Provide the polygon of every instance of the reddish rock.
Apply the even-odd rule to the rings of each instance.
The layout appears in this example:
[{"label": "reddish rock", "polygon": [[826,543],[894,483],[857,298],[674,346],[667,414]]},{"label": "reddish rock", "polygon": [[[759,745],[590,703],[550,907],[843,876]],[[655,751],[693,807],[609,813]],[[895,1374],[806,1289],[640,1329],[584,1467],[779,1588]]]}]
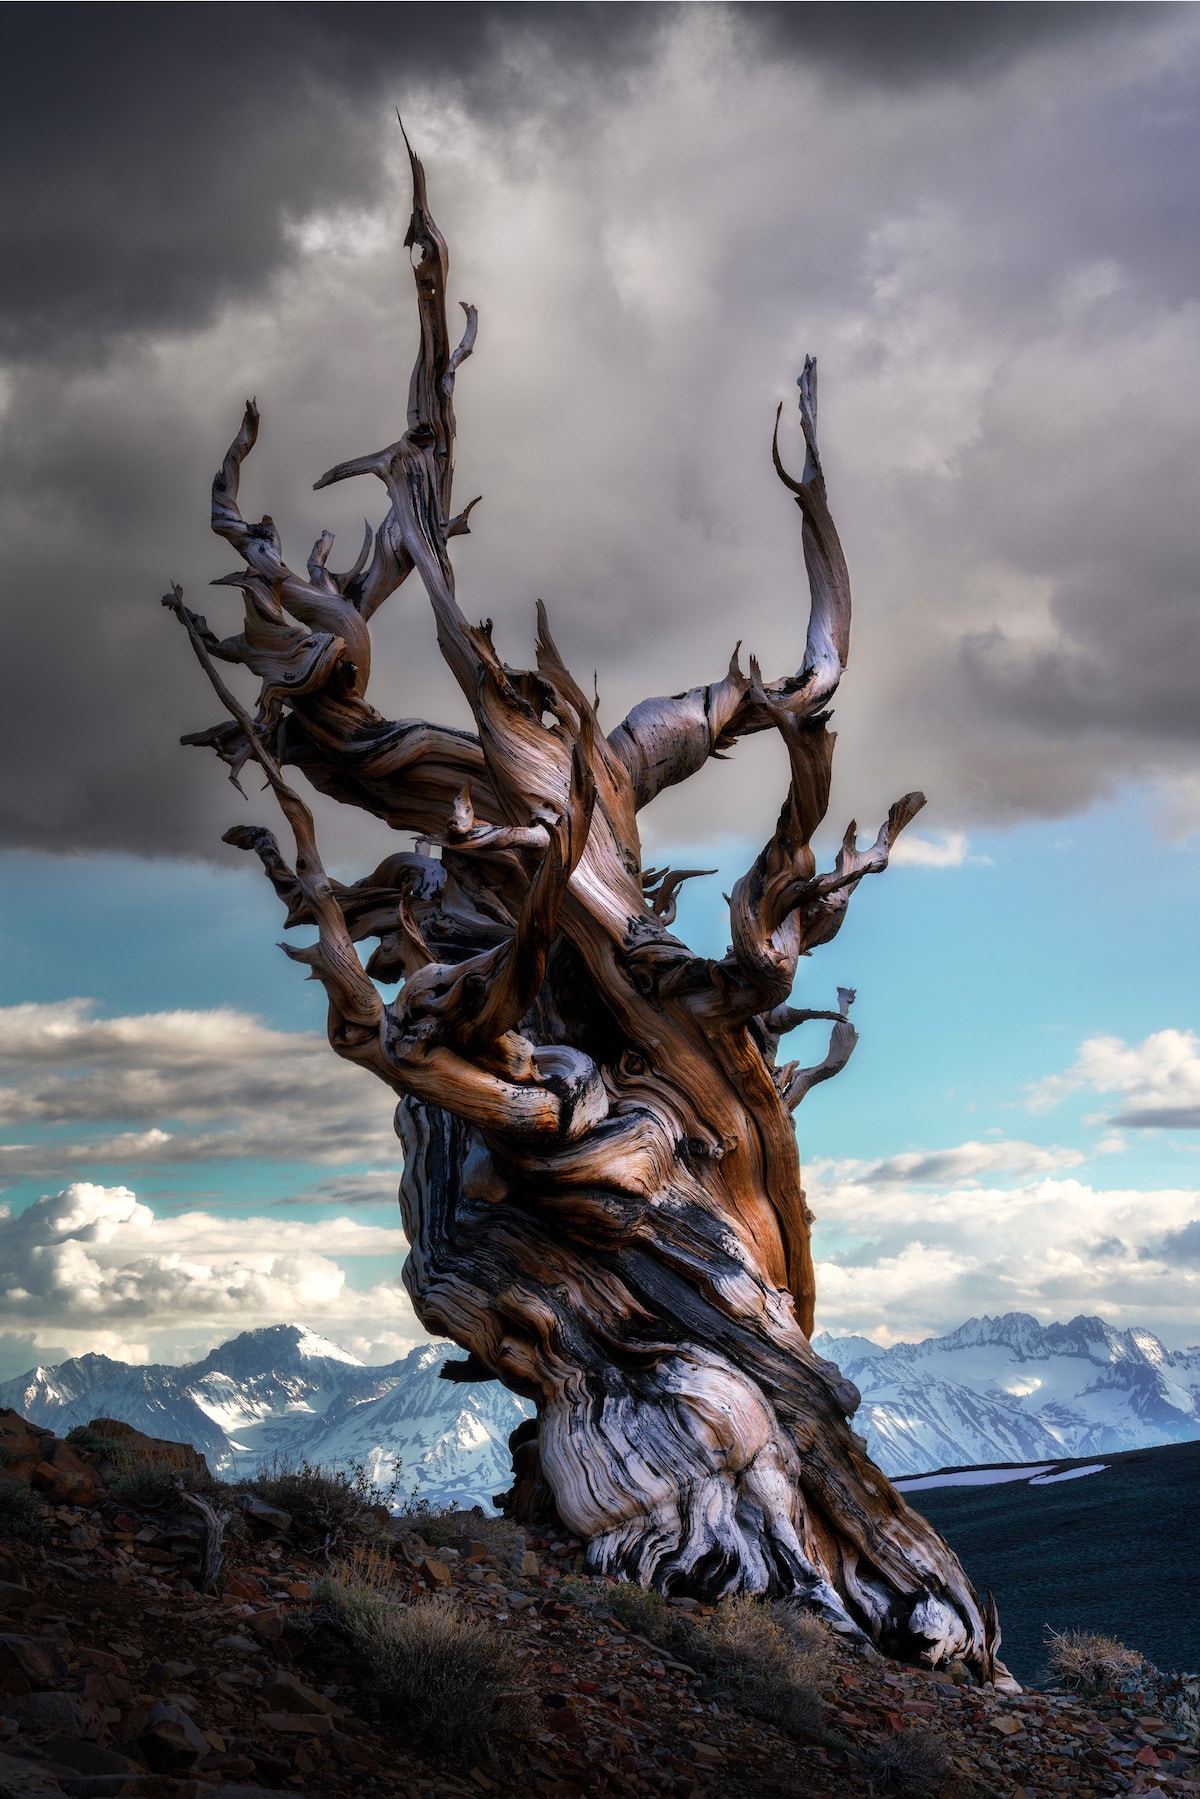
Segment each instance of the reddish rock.
[{"label": "reddish rock", "polygon": [[582,1722],[574,1710],[568,1706],[546,1710],[544,1716],[546,1727],[562,1737],[582,1739],[586,1734]]},{"label": "reddish rock", "polygon": [[332,1702],[303,1683],[288,1671],[278,1670],[266,1686],[262,1689],[261,1698],[273,1711],[303,1714],[333,1714],[336,1708]]}]

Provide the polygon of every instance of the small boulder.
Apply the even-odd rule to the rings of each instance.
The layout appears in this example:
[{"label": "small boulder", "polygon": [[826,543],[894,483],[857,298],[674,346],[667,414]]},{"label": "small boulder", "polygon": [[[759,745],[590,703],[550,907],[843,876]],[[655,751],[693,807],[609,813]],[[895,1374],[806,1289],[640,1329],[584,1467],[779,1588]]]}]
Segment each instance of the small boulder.
[{"label": "small boulder", "polygon": [[105,1722],[100,1708],[92,1701],[72,1693],[52,1691],[42,1691],[4,1698],[4,1713],[17,1722],[21,1730],[35,1737],[65,1735],[82,1737],[97,1742],[105,1735]]},{"label": "small boulder", "polygon": [[49,1640],[42,1638],[36,1639],[14,1633],[0,1633],[0,1680],[11,1674],[19,1674],[36,1690],[59,1686],[68,1678],[68,1665],[60,1650]]},{"label": "small boulder", "polygon": [[210,1746],[206,1738],[183,1706],[169,1701],[155,1705],[147,1717],[139,1741],[140,1748],[152,1770],[160,1774],[181,1774],[187,1772],[203,1756],[209,1753]]},{"label": "small boulder", "polygon": [[292,1515],[283,1510],[269,1504],[255,1495],[248,1493],[240,1493],[234,1498],[234,1503],[244,1516],[260,1524],[267,1525],[273,1532],[286,1533],[292,1526]]},{"label": "small boulder", "polygon": [[36,1765],[23,1758],[10,1755],[0,1749],[0,1795],[12,1795],[14,1799],[62,1799],[63,1789],[57,1780],[38,1771]]},{"label": "small boulder", "polygon": [[41,1746],[44,1754],[53,1762],[83,1775],[138,1774],[142,1771],[135,1762],[116,1750],[105,1748],[87,1740],[73,1737],[57,1736],[45,1740]]},{"label": "small boulder", "polygon": [[332,1714],[337,1710],[333,1702],[305,1685],[291,1673],[279,1669],[262,1690],[261,1697],[273,1712],[290,1712],[300,1714]]}]

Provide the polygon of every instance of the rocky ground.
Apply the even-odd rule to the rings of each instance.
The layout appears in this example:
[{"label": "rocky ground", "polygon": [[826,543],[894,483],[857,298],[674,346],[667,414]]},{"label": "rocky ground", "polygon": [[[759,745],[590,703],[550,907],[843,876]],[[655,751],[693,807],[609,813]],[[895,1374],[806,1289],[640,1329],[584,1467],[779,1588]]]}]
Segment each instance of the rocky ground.
[{"label": "rocky ground", "polygon": [[[171,1799],[253,1799],[283,1791],[321,1799],[479,1799],[479,1795],[672,1795],[845,1799],[903,1793],[1038,1799],[1050,1793],[1200,1795],[1194,1709],[1162,1678],[1091,1703],[1050,1691],[1003,1696],[971,1684],[965,1670],[930,1672],[855,1653],[831,1638],[809,1657],[816,1708],[804,1728],[785,1730],[731,1702],[728,1689],[632,1626],[615,1586],[582,1578],[576,1545],[471,1515],[402,1521],[364,1512],[364,1530],[323,1545],[291,1515],[251,1494],[206,1490],[213,1507],[231,1513],[216,1590],[205,1594],[206,1519],[180,1493],[202,1487],[200,1457],[129,1434],[129,1453],[157,1464],[155,1480],[117,1478],[105,1459],[0,1412],[0,1715],[0,1799],[170,1794]],[[345,1644],[328,1601],[330,1560],[356,1577],[383,1583],[397,1606],[436,1602],[482,1624],[522,1673],[491,1732],[492,1752],[458,1760],[453,1746],[436,1750],[412,1713],[391,1717]],[[42,1499],[41,1535],[23,1541],[21,1487]],[[705,1623],[712,1611],[684,1600],[662,1615]]]}]

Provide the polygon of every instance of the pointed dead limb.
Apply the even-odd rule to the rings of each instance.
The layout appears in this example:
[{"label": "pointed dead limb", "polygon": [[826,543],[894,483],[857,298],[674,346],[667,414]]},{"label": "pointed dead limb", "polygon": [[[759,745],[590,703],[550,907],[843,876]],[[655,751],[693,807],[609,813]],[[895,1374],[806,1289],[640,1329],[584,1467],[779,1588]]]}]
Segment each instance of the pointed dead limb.
[{"label": "pointed dead limb", "polygon": [[820,1064],[805,1069],[792,1064],[779,1084],[784,1104],[793,1112],[812,1088],[839,1073],[846,1065],[858,1041],[858,1034],[846,1015],[854,996],[850,990],[840,988],[841,1011],[831,1032],[828,1052]]},{"label": "pointed dead limb", "polygon": [[798,724],[818,716],[832,698],[848,660],[852,597],[844,554],[828,506],[816,435],[816,361],[810,355],[798,380],[800,416],[807,448],[803,479],[798,482],[784,470],[777,443],[782,401],[776,415],[771,455],[780,478],[791,491],[802,514],[802,546],[809,587],[809,615],[804,656],[798,672],[767,684],[747,682],[738,669],[736,651],[723,681],[670,698],[641,701],[611,735],[612,747],[628,767],[640,808],[659,792],[695,773],[710,756],[720,756],[742,736],[778,726],[781,708]]}]

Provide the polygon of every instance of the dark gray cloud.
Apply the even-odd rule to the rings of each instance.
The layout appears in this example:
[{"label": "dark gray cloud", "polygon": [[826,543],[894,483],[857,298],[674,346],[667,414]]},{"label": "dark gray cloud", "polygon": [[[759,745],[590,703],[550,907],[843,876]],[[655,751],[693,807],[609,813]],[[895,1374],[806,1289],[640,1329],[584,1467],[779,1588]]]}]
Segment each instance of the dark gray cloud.
[{"label": "dark gray cloud", "polygon": [[[1155,6],[780,6],[10,7],[6,164],[23,171],[4,191],[0,477],[5,643],[0,843],[213,855],[221,828],[250,815],[209,760],[174,743],[217,715],[158,598],[171,578],[231,629],[233,601],[204,587],[231,564],[206,533],[206,488],[249,391],[259,394],[265,426],[246,479],[247,506],[278,517],[295,562],[325,524],[352,540],[381,499],[364,484],[312,498],[309,484],[330,463],[395,436],[413,339],[395,103],[426,157],[460,292],[481,304],[481,343],[460,388],[460,484],[486,500],[457,556],[466,609],[493,616],[510,662],[527,654],[532,596],[543,593],[569,656],[599,678],[608,721],[644,694],[715,677],[740,635],[774,673],[793,665],[804,633],[795,522],[766,462],[770,415],[808,348],[821,353],[825,452],[859,599],[852,675],[838,701],[845,815],[871,816],[906,785],[931,792],[933,828],[1068,811],[1130,778],[1165,782],[1196,813],[1199,519],[1188,485],[1200,448],[1191,397],[1199,371],[1200,27],[1193,9]],[[650,839],[770,829],[784,775],[778,745],[759,743],[656,808]],[[462,713],[437,660],[420,596],[406,588],[378,619],[375,702],[393,716]],[[362,840],[345,823],[326,829],[334,855],[359,856]]]},{"label": "dark gray cloud", "polygon": [[224,301],[252,293],[295,253],[283,229],[288,213],[346,201],[370,205],[384,175],[379,149],[395,106],[424,82],[463,96],[473,110],[494,113],[528,104],[529,61],[515,53],[531,37],[542,47],[543,104],[585,67],[593,84],[618,75],[645,54],[653,37],[655,8],[411,4],[397,5],[16,5],[6,10],[5,53],[9,79],[0,125],[0,158],[21,177],[6,183],[3,216],[6,256],[0,291],[0,347],[11,353],[93,354],[112,335],[154,326],[200,324]]},{"label": "dark gray cloud", "polygon": [[1166,1233],[1159,1241],[1158,1250],[1163,1260],[1178,1261],[1190,1267],[1200,1267],[1200,1218],[1195,1218],[1177,1230]]},{"label": "dark gray cloud", "polygon": [[990,77],[1043,46],[1133,27],[1147,7],[1139,4],[1046,3],[1042,0],[1018,0],[957,5],[941,0],[911,4],[889,0],[866,0],[854,5],[832,0],[809,0],[801,4],[754,4],[742,9],[765,49],[812,61],[846,75],[892,87],[938,80]]}]

